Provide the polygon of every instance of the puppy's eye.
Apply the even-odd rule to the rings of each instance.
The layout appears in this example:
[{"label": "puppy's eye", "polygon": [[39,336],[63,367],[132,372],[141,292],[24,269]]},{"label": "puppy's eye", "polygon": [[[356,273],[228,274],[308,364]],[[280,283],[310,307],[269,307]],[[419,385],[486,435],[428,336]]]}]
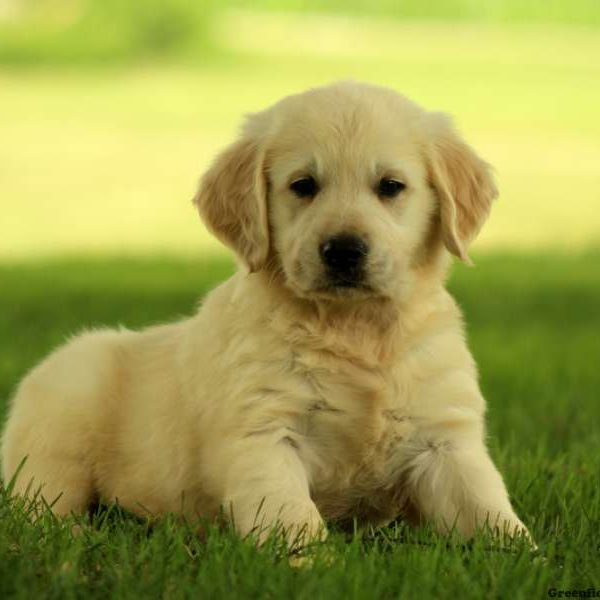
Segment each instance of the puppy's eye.
[{"label": "puppy's eye", "polygon": [[317,194],[319,190],[318,185],[314,178],[309,176],[298,179],[290,184],[290,189],[300,198],[313,198]]},{"label": "puppy's eye", "polygon": [[382,178],[378,184],[377,193],[380,197],[387,198],[393,198],[397,196],[406,188],[405,184],[397,180],[389,178]]}]

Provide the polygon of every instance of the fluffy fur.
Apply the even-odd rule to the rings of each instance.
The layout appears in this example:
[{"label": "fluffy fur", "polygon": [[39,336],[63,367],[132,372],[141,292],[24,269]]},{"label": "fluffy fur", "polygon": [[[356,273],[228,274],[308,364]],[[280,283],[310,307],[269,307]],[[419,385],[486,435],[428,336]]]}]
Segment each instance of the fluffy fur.
[{"label": "fluffy fur", "polygon": [[[242,536],[254,530],[261,540],[277,523],[291,536],[325,536],[325,521],[353,519],[378,525],[400,516],[431,520],[442,532],[454,527],[467,537],[486,524],[511,534],[528,533],[512,508],[502,479],[489,457],[484,440],[484,404],[473,359],[466,345],[460,312],[443,285],[451,253],[466,261],[468,245],[485,220],[496,191],[488,165],[459,137],[446,116],[425,111],[391,90],[347,81],[286,98],[264,112],[249,116],[239,140],[223,152],[204,176],[195,201],[206,225],[240,257],[240,271],[209,294],[196,315],[189,319],[140,331],[104,330],[80,334],[26,375],[14,398],[2,442],[2,466],[5,479],[11,479],[26,456],[13,491],[24,495],[38,488],[57,514],[82,511],[97,497],[142,514],[176,512],[191,518],[229,515]],[[368,286],[358,289],[329,287],[317,247],[328,236],[349,232],[363,237],[370,247],[366,270]],[[313,199],[297,198],[289,184],[308,173],[319,182],[319,192]],[[382,176],[399,179],[407,186],[396,199],[380,199],[374,190]]]}]

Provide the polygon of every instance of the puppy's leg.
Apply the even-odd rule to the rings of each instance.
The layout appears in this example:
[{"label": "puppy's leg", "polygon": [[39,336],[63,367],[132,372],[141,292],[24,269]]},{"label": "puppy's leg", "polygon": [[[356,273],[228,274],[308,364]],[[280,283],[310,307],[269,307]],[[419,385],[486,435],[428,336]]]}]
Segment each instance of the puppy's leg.
[{"label": "puppy's leg", "polygon": [[435,440],[431,439],[424,441],[420,451],[411,460],[408,473],[408,492],[422,515],[433,522],[439,530],[446,532],[455,527],[465,537],[471,537],[476,529],[488,526],[498,533],[512,536],[523,535],[530,537],[526,528],[512,508],[504,482],[492,461],[480,436],[475,436],[470,439]]},{"label": "puppy's leg", "polygon": [[[4,468],[9,481],[12,476],[17,475],[13,490],[14,494],[38,500],[36,512],[43,510],[45,505],[51,507],[53,513],[59,516],[67,515],[73,512],[80,513],[85,511],[91,504],[94,496],[94,492],[90,469],[75,457],[68,457],[51,453],[46,456],[41,447],[33,446],[24,463],[15,459],[20,455],[12,453],[12,448],[7,449]],[[40,502],[43,497],[44,504]]]},{"label": "puppy's leg", "polygon": [[6,486],[13,479],[13,494],[37,500],[36,512],[44,509],[44,503],[52,508],[53,512],[58,515],[84,511],[91,502],[93,495],[92,474],[86,459],[88,458],[85,445],[79,432],[70,430],[57,420],[49,421],[29,407],[38,401],[47,399],[31,397],[34,386],[25,386],[15,399],[16,405],[9,420],[3,437],[2,452],[2,469]]},{"label": "puppy's leg", "polygon": [[237,446],[237,451],[228,470],[226,490],[223,505],[226,515],[231,516],[238,532],[243,536],[253,532],[260,544],[272,530],[280,527],[291,547],[301,546],[312,540],[325,538],[326,532],[323,521],[310,495],[307,474],[294,446],[283,430],[282,434],[252,435]]},{"label": "puppy's leg", "polygon": [[[13,494],[43,499],[57,515],[85,511],[94,497],[93,467],[96,430],[110,395],[109,389],[114,371],[111,341],[115,334],[107,332],[95,332],[82,335],[57,350],[38,366],[23,380],[13,400],[2,441],[2,473],[6,485],[14,479]],[[44,508],[41,501],[38,508]]]}]

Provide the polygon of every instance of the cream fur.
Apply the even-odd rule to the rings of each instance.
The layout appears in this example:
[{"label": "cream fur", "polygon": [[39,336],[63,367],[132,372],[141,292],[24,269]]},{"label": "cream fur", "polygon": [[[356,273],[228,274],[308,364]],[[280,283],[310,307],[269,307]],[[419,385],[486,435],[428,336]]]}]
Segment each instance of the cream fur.
[{"label": "cream fur", "polygon": [[[231,515],[240,534],[256,532],[261,540],[276,523],[283,526],[291,539],[326,535],[325,521],[357,518],[362,523],[382,524],[402,514],[429,519],[443,531],[455,527],[467,537],[486,523],[514,534],[527,532],[510,505],[504,482],[488,456],[484,440],[484,401],[478,386],[475,365],[466,345],[459,308],[443,287],[450,252],[466,259],[466,248],[487,215],[496,190],[487,165],[457,136],[446,118],[425,111],[388,89],[346,82],[292,96],[249,119],[240,139],[220,156],[202,180],[196,203],[208,226],[237,253],[243,263],[237,274],[210,293],[195,317],[141,331],[105,330],[82,333],[30,371],[16,392],[2,441],[2,466],[5,479],[10,479],[27,456],[14,488],[17,494],[31,493],[37,486],[58,515],[83,510],[97,497],[142,514],[181,513],[191,518]],[[341,231],[356,232],[369,240],[369,291],[327,290],[317,250],[320,239]],[[289,190],[291,180],[310,171],[319,180],[322,189],[313,201],[296,198]],[[400,178],[407,186],[399,198],[382,201],[372,190],[383,173]]]}]

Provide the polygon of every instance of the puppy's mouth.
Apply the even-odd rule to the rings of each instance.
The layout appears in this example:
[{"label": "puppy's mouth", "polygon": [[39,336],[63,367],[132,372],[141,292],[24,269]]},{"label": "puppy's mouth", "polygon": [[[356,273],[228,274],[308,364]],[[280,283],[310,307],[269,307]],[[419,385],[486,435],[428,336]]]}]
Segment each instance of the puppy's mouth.
[{"label": "puppy's mouth", "polygon": [[286,276],[286,283],[298,296],[306,299],[345,302],[352,302],[365,300],[382,295],[380,289],[374,283],[368,269],[363,268],[343,271],[324,268],[319,268],[315,274],[312,265],[306,266],[300,262],[296,262],[290,270],[284,269]]},{"label": "puppy's mouth", "polygon": [[327,278],[323,281],[318,282],[311,291],[313,295],[330,299],[357,299],[372,296],[376,293],[375,288],[362,278],[347,278],[336,276]]}]

